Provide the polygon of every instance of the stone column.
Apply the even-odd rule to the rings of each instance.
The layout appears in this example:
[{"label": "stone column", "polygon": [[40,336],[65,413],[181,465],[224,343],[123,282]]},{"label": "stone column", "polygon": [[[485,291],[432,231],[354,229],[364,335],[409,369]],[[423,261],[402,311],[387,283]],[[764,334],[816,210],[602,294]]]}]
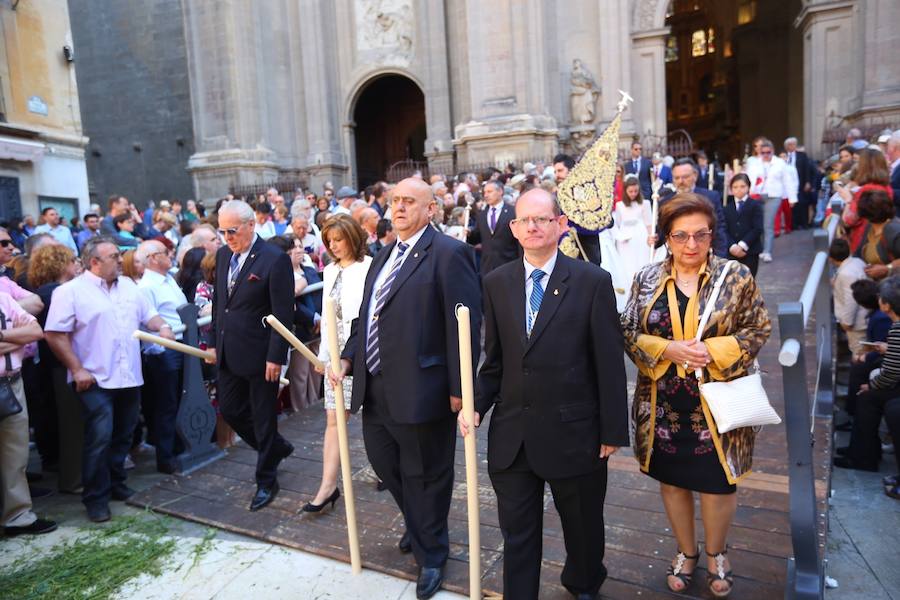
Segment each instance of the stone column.
[{"label": "stone column", "polygon": [[336,23],[334,3],[317,0],[300,0],[300,13],[303,18],[301,40],[302,64],[306,114],[307,150],[305,169],[309,173],[310,187],[318,193],[325,181],[332,181],[336,187],[343,182],[349,168],[349,160],[341,148],[342,137],[339,74],[336,47],[339,43]]},{"label": "stone column", "polygon": [[[632,89],[632,76],[630,64],[633,53],[630,35],[630,9],[628,0],[599,0],[600,16],[599,28],[600,62],[602,69],[599,82],[602,92],[598,105],[598,114],[601,121],[607,123],[614,118],[620,96],[618,90],[622,90],[628,92],[637,99],[642,91]],[[635,131],[635,107],[631,105],[623,115],[619,137],[623,140],[630,140]]]},{"label": "stone column", "polygon": [[631,95],[636,99],[632,107],[635,132],[641,135],[651,135],[665,137],[667,133],[666,100],[666,79],[664,58],[665,40],[669,32],[668,26],[658,29],[638,31],[632,34],[631,68],[632,86]]},{"label": "stone column", "polygon": [[190,157],[187,167],[193,178],[195,195],[199,199],[214,199],[226,194],[230,185],[242,185],[274,181],[278,175],[274,152],[268,148],[262,116],[265,104],[259,75],[262,71],[259,49],[261,43],[255,3],[250,0],[233,0],[229,2],[208,3],[197,0],[185,0],[183,8],[196,152]]},{"label": "stone column", "polygon": [[900,3],[895,0],[869,0],[863,4],[864,29],[861,33],[860,53],[865,63],[863,73],[863,84],[860,111],[867,112],[876,110],[880,107],[892,107],[891,114],[896,116],[900,111],[900,61],[897,56],[900,45]]},{"label": "stone column", "polygon": [[852,110],[850,99],[859,95],[858,75],[853,67],[856,35],[856,1],[850,0],[844,2],[813,2],[806,4],[794,24],[802,30],[804,49],[804,126],[803,139],[809,153],[816,158],[833,148],[824,148],[822,142],[823,133],[827,127],[835,125]]},{"label": "stone column", "polygon": [[418,21],[420,30],[424,33],[417,41],[417,52],[421,57],[424,74],[424,89],[427,136],[425,143],[425,153],[432,171],[451,175],[454,166],[453,129],[453,120],[451,108],[451,92],[449,78],[449,57],[446,39],[446,24],[445,3],[441,0],[423,0],[419,5]]},{"label": "stone column", "polygon": [[518,161],[550,156],[556,151],[558,134],[556,121],[549,113],[547,97],[547,58],[544,51],[545,35],[545,6],[541,0],[496,0],[491,3],[491,19],[478,18],[484,14],[484,3],[478,0],[466,0],[466,12],[469,16],[468,49],[467,55],[470,79],[471,120],[456,127],[457,151],[461,163]]}]

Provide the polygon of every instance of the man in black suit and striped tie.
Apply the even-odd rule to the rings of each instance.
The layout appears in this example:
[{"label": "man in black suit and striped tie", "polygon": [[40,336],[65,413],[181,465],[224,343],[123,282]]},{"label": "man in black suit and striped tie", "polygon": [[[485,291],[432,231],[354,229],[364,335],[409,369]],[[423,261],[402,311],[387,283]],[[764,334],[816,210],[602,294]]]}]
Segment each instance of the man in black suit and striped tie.
[{"label": "man in black suit and striped tie", "polygon": [[[402,552],[413,552],[420,569],[416,592],[418,598],[431,598],[440,587],[449,550],[447,522],[454,474],[455,414],[461,407],[461,384],[455,307],[460,303],[470,308],[471,319],[473,370],[480,354],[481,298],[473,251],[470,246],[437,232],[429,225],[436,206],[430,187],[420,179],[410,178],[401,181],[390,194],[391,211],[397,241],[385,247],[374,259],[366,279],[359,316],[353,325],[342,356],[343,375],[354,375],[351,412],[363,409],[363,434],[369,462],[401,508],[407,528],[398,546]],[[330,375],[335,384],[341,378]]]}]

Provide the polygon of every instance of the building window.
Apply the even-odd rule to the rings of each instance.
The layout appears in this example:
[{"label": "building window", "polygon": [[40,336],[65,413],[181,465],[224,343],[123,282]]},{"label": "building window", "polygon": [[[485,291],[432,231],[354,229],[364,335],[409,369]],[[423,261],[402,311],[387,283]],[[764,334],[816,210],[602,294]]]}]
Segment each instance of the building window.
[{"label": "building window", "polygon": [[710,27],[707,33],[707,53],[712,54],[716,52],[716,41],[714,28]]},{"label": "building window", "polygon": [[691,44],[691,51],[692,57],[698,57],[706,55],[707,51],[707,46],[706,31],[702,29],[701,30],[697,30],[692,33]]},{"label": "building window", "polygon": [[738,6],[737,21],[738,25],[743,25],[751,22],[755,20],[756,16],[757,3],[756,0],[741,0]]},{"label": "building window", "polygon": [[676,62],[679,57],[678,38],[674,36],[668,36],[666,40],[665,55],[665,62]]}]

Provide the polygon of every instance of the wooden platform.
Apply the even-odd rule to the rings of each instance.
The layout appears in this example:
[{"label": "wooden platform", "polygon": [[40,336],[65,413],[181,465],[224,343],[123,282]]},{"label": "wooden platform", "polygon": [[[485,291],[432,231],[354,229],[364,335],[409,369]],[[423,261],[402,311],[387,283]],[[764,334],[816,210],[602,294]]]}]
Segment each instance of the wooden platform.
[{"label": "wooden platform", "polygon": [[[231,450],[225,458],[189,476],[174,476],[135,496],[130,503],[267,541],[349,562],[342,500],[334,512],[318,517],[299,516],[298,511],[319,485],[324,412],[316,406],[283,420],[279,429],[296,447],[295,454],[284,462],[278,474],[282,492],[271,506],[254,514],[246,510],[253,492],[254,452],[242,446]],[[611,458],[606,512],[606,560],[609,576],[601,591],[606,599],[711,597],[705,590],[705,569],[701,569],[687,595],[672,594],[665,587],[665,569],[676,550],[655,482],[639,472],[629,450]],[[732,599],[782,598],[788,557],[791,553],[785,432],[781,426],[765,428],[758,438],[754,461],[755,473],[738,489],[739,507],[728,542],[736,580]],[[395,548],[403,529],[402,518],[388,492],[378,492],[363,447],[359,417],[349,423],[363,567],[414,580],[417,570],[412,556],[402,554]],[[777,262],[762,267],[759,277],[774,322],[778,302],[796,299],[812,258],[812,241],[808,233],[795,233],[776,245]],[[487,592],[501,591],[502,539],[498,526],[495,498],[486,473],[486,429],[479,432],[483,588]],[[456,460],[456,481],[450,515],[450,558],[446,570],[445,589],[468,593],[467,536],[463,444],[459,442]],[[548,491],[545,498],[544,547],[541,599],[572,598],[558,582],[565,555],[560,523]],[[760,357],[767,389],[779,413],[783,404],[780,371],[777,361],[777,323],[773,323],[773,335]],[[830,452],[826,422],[817,423],[815,454],[819,475],[817,489],[823,515]],[[698,510],[698,534],[703,537]],[[820,524],[824,546],[824,518]]]}]

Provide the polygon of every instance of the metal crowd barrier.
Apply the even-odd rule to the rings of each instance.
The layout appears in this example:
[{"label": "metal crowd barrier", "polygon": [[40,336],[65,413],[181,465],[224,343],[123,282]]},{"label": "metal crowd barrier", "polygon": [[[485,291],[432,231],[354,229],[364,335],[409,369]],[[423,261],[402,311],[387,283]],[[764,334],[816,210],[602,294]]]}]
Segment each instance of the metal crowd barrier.
[{"label": "metal crowd barrier", "polygon": [[[815,476],[813,462],[815,417],[831,418],[835,392],[835,382],[832,364],[833,350],[833,316],[831,306],[831,289],[828,268],[828,249],[839,220],[839,211],[835,211],[827,230],[817,229],[813,234],[816,254],[798,301],[779,303],[778,318],[781,342],[779,359],[782,369],[789,467],[790,518],[793,556],[789,558],[785,596],[789,600],[823,599],[824,595],[824,569],[817,526],[818,509],[815,492]],[[815,388],[811,397],[808,384],[804,344],[807,323],[815,314],[816,368]]]}]

